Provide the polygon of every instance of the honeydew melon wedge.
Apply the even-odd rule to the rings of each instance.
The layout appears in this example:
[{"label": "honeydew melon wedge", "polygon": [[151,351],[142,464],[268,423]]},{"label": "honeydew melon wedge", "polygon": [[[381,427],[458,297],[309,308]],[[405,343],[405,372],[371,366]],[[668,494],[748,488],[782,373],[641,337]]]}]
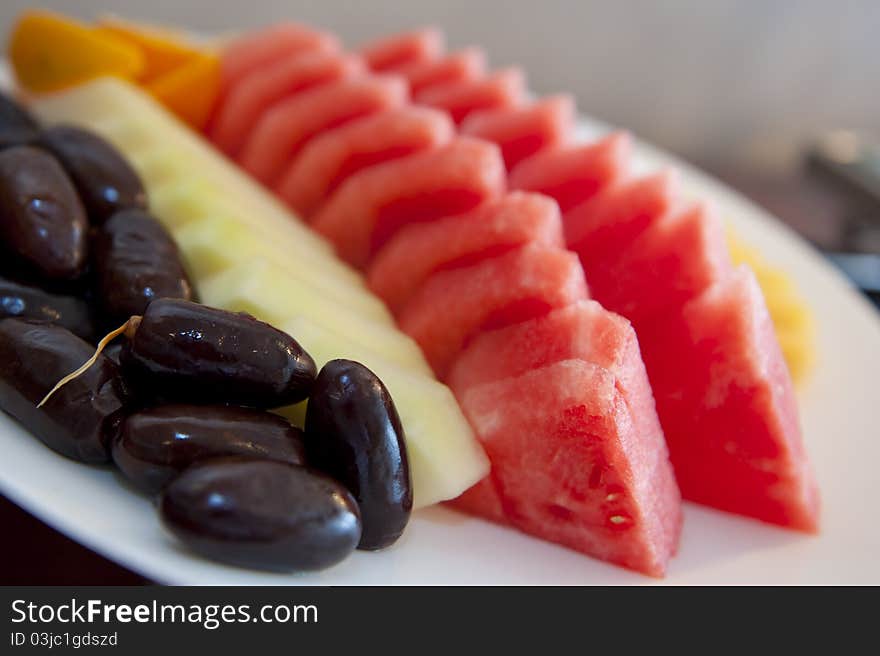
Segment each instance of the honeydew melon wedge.
[{"label": "honeydew melon wedge", "polygon": [[238,205],[215,184],[197,177],[190,176],[181,180],[165,182],[148,188],[149,203],[153,211],[169,230],[174,231],[192,222],[211,216],[218,221],[218,229],[222,223],[233,222],[246,226],[267,248],[282,253],[289,259],[301,261],[303,267],[313,268],[321,274],[342,284],[362,289],[366,286],[361,274],[322,249],[313,249],[293,232],[282,234],[261,222],[258,215]]},{"label": "honeydew melon wedge", "polygon": [[[151,211],[174,232],[195,235],[201,228],[206,239],[211,232],[219,245],[210,250],[213,258],[222,248],[236,249],[239,235],[251,231],[253,255],[235,266],[210,277],[195,276],[202,298],[208,304],[232,310],[245,310],[292,333],[321,365],[332,358],[347,357],[363,362],[381,377],[392,394],[406,432],[412,470],[415,506],[420,507],[456,497],[488,473],[488,461],[449,389],[435,379],[416,343],[397,329],[330,298],[329,292],[305,281],[306,275],[294,276],[290,268],[302,254],[302,266],[315,268],[315,275],[327,274],[327,284],[358,291],[365,288],[362,277],[333,257],[331,246],[309,231],[270,195],[142,92],[121,80],[101,79],[37,101],[33,109],[47,124],[62,122],[91,129],[115,145],[142,174],[150,199]],[[198,260],[204,252],[182,243],[184,253]],[[271,252],[287,254],[291,266],[279,266]],[[303,405],[287,408],[286,415],[296,418]],[[195,269],[212,268],[212,263],[196,262]],[[259,240],[265,240],[266,248],[257,254]]]},{"label": "honeydew melon wedge", "polygon": [[318,324],[343,336],[348,340],[367,348],[404,368],[433,377],[433,373],[415,341],[394,327],[382,324],[356,314],[329,297],[320,290],[285,273],[283,269],[263,259],[255,259],[245,261],[212,277],[199,281],[199,290],[202,299],[206,304],[234,311],[244,311],[273,325],[280,326],[297,317],[305,317]]},{"label": "honeydew melon wedge", "polygon": [[263,259],[283,269],[285,276],[303,282],[354,313],[377,322],[394,327],[394,321],[389,311],[379,298],[368,292],[366,288],[338,282],[322,270],[290,253],[285,254],[272,248],[271,243],[253,234],[246,226],[231,220],[215,216],[206,216],[172,229],[173,236],[187,258],[191,274],[198,279],[205,279],[244,262]]},{"label": "honeydew melon wedge", "polygon": [[[407,448],[414,487],[414,507],[419,508],[458,496],[461,490],[481,480],[489,471],[488,461],[480,446],[471,436],[470,428],[460,411],[456,401],[449,388],[430,377],[402,369],[369,349],[353,342],[344,336],[300,316],[278,326],[293,336],[311,355],[320,368],[331,359],[346,358],[360,362],[377,374],[391,393],[405,429]],[[301,425],[304,417],[305,403],[279,411],[294,423]]]}]

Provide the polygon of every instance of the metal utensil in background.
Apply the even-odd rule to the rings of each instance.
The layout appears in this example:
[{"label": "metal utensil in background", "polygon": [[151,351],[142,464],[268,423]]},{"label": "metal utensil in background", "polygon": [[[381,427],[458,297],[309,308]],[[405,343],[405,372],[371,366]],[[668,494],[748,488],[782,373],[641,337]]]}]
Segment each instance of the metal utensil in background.
[{"label": "metal utensil in background", "polygon": [[839,268],[880,307],[880,141],[853,131],[837,130],[823,135],[808,151],[806,157],[806,172],[843,200],[845,210],[839,225],[836,244],[826,245],[823,251],[830,261]]}]

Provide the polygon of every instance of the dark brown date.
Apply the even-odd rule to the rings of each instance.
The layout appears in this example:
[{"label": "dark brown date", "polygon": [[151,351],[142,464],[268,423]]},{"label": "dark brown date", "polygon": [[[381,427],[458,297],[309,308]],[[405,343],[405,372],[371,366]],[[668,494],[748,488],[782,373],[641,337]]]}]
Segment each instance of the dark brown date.
[{"label": "dark brown date", "polygon": [[169,483],[160,498],[160,514],[166,527],[193,550],[212,559],[246,567],[279,571],[302,571],[322,569],[338,563],[353,551],[359,540],[361,527],[357,504],[346,489],[328,477],[303,467],[268,461],[222,458],[194,464]]},{"label": "dark brown date", "polygon": [[87,221],[85,212],[74,187],[67,175],[55,159],[44,151],[27,146],[17,146],[0,151],[0,236],[7,251],[34,269],[39,275],[48,279],[72,280],[82,273],[87,261]]},{"label": "dark brown date", "polygon": [[157,390],[161,398],[170,401],[239,405],[263,408],[273,408],[297,403],[308,396],[315,379],[316,367],[312,359],[292,337],[246,314],[228,312],[184,300],[157,299],[148,306],[130,341],[122,350],[120,357],[125,375],[141,390]]},{"label": "dark brown date", "polygon": [[311,464],[339,481],[349,489],[358,503],[362,515],[363,531],[358,549],[373,550],[389,546],[399,538],[408,522],[412,508],[412,489],[403,428],[391,397],[384,385],[368,368],[356,362],[339,359],[328,362],[320,371],[307,406],[305,425],[307,455]]},{"label": "dark brown date", "polygon": [[0,318],[22,318],[46,321],[66,328],[78,336],[88,341],[94,340],[95,333],[88,304],[81,299],[73,296],[52,294],[39,288],[0,278]]},{"label": "dark brown date", "polygon": [[128,416],[112,449],[113,460],[130,481],[143,491],[152,494],[160,492],[175,475],[195,462],[217,456],[238,456],[271,460],[297,465],[306,464],[301,432],[282,417],[263,411],[226,406],[172,404],[142,410]]},{"label": "dark brown date", "polygon": [[125,209],[147,207],[147,196],[139,176],[120,153],[108,142],[92,133],[72,126],[58,125],[43,131],[39,143],[56,156],[74,182],[93,224],[101,224],[118,211]]},{"label": "dark brown date", "polygon": [[36,121],[22,106],[9,96],[0,91],[0,149],[9,147],[28,144],[36,141],[39,131],[39,127]]},{"label": "dark brown date", "polygon": [[92,245],[92,263],[101,307],[106,320],[116,326],[133,315],[142,315],[151,301],[158,298],[192,299],[193,288],[185,270],[177,245],[162,224],[152,216],[140,210],[125,210],[116,214],[95,230]]},{"label": "dark brown date", "polygon": [[58,390],[41,409],[36,406],[59,380],[85,362],[93,353],[93,347],[66,329],[49,323],[18,319],[1,319],[0,324],[0,407],[51,448],[70,458],[89,463],[101,463],[109,460],[109,446],[118,430],[127,396],[116,365],[102,355],[87,371]]}]

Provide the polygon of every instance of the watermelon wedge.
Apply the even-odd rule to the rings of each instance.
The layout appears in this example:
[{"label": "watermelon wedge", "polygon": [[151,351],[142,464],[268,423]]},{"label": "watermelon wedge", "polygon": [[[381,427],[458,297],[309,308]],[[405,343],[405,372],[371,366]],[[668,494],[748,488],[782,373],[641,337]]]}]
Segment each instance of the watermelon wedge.
[{"label": "watermelon wedge", "polygon": [[379,163],[443,145],[452,139],[455,128],[446,114],[429,108],[407,106],[385,111],[359,119],[318,136],[310,141],[288,167],[276,187],[277,194],[301,216],[308,217],[317,209],[322,201],[350,176],[363,169]]},{"label": "watermelon wedge", "polygon": [[445,36],[440,30],[428,27],[390,36],[373,42],[361,48],[360,53],[370,68],[376,71],[390,71],[416,62],[433,61],[442,55],[445,49]]},{"label": "watermelon wedge", "polygon": [[543,150],[569,142],[573,132],[575,106],[571,96],[554,96],[525,105],[478,111],[469,114],[460,127],[461,133],[491,141],[500,146],[508,170],[512,169],[521,161]]},{"label": "watermelon wedge", "polygon": [[222,151],[231,156],[236,156],[246,141],[256,121],[273,104],[287,97],[325,83],[351,78],[365,70],[361,60],[353,56],[330,52],[316,51],[282,59],[253,71],[228,90],[219,107],[215,109],[215,116],[207,135]]},{"label": "watermelon wedge", "polygon": [[438,270],[466,266],[528,244],[537,244],[564,249],[561,220],[557,205],[550,199],[541,195],[515,192],[494,201],[488,201],[470,212],[443,218],[432,222],[411,224],[400,231],[377,253],[368,271],[368,284],[377,295],[382,298],[392,311],[397,313],[431,274]]},{"label": "watermelon wedge", "polygon": [[270,186],[275,183],[294,156],[307,141],[318,134],[375,112],[401,106],[406,102],[408,92],[405,84],[400,78],[389,76],[364,76],[330,83],[312,90],[291,96],[272,106],[261,116],[243,147],[238,160],[244,169],[261,182]]},{"label": "watermelon wedge", "polygon": [[460,137],[440,148],[379,164],[351,176],[331,195],[312,219],[313,227],[332,242],[343,259],[359,268],[364,268],[375,252],[398,230],[408,223],[423,222],[467,211],[487,200],[498,197],[505,188],[505,172],[502,158],[496,146],[484,141]]},{"label": "watermelon wedge", "polygon": [[548,195],[557,201],[563,213],[589,199],[608,186],[623,179],[628,172],[632,146],[630,137],[625,133],[615,133],[596,142],[545,149],[522,162],[509,173],[509,188],[532,191]]},{"label": "watermelon wedge", "polygon": [[[665,442],[635,331],[626,319],[606,310],[595,301],[581,301],[538,318],[478,335],[455,361],[448,378],[449,386],[458,393],[473,387],[520,375],[564,360],[580,360],[603,368],[615,377],[616,385],[629,409],[635,432],[644,450],[666,453]],[[506,516],[497,514],[502,504],[495,488],[482,482],[454,501],[454,505],[497,522],[506,523]],[[664,471],[658,470],[657,476],[663,478],[662,489],[675,488],[667,479],[673,479],[671,465],[666,461]]]},{"label": "watermelon wedge", "polygon": [[663,576],[667,562],[676,549],[681,518],[678,491],[664,448],[637,432],[631,410],[617,384],[615,376],[602,367],[579,360],[566,360],[498,381],[455,391],[491,462],[489,478],[498,495],[506,521],[521,530],[599,558],[654,576]]},{"label": "watermelon wedge", "polygon": [[676,172],[670,170],[641,178],[624,181],[606,188],[589,200],[564,213],[564,229],[568,246],[579,253],[583,261],[624,252],[632,241],[657,219],[680,204],[679,180]]},{"label": "watermelon wedge", "polygon": [[678,308],[730,273],[732,268],[721,221],[706,204],[697,204],[677,211],[673,210],[661,216],[629,243],[624,251],[613,255],[599,254],[595,248],[582,256],[582,263],[594,294],[609,309],[622,314],[635,322],[642,322],[658,312]]},{"label": "watermelon wedge", "polygon": [[471,113],[478,110],[514,107],[520,105],[525,99],[525,79],[521,70],[512,68],[499,71],[483,78],[471,81],[456,81],[434,85],[424,89],[415,95],[415,102],[447,111],[458,125]]},{"label": "watermelon wedge", "polygon": [[565,250],[531,244],[470,266],[433,273],[404,307],[398,317],[400,327],[418,343],[438,378],[444,380],[453,359],[462,349],[468,340],[480,332],[521,322],[589,297],[582,270],[574,254]]},{"label": "watermelon wedge", "polygon": [[689,302],[682,309],[637,325],[647,366],[679,484],[684,497],[720,509],[807,532],[818,530],[819,495],[817,487],[804,450],[792,385],[764,300],[753,274],[742,267]]},{"label": "watermelon wedge", "polygon": [[470,82],[482,78],[486,73],[487,65],[485,52],[478,48],[466,48],[457,52],[451,53],[442,58],[417,61],[395,67],[394,72],[406,79],[413,95],[429,87],[442,84]]},{"label": "watermelon wedge", "polygon": [[334,52],[340,49],[340,41],[331,34],[292,22],[283,22],[245,35],[235,40],[224,48],[221,65],[222,75],[221,90],[223,94],[242,80],[246,75],[278,60],[308,52]]}]

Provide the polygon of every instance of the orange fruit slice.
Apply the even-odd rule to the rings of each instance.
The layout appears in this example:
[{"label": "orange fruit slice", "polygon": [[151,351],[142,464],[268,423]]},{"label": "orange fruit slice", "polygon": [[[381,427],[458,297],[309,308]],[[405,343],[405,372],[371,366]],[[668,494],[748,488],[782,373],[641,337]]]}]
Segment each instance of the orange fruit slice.
[{"label": "orange fruit slice", "polygon": [[145,62],[144,68],[137,79],[143,82],[149,82],[185,64],[202,53],[202,50],[192,44],[181,31],[127,21],[116,17],[105,17],[98,20],[97,31],[120,39],[140,49],[144,56]]},{"label": "orange fruit slice", "polygon": [[185,64],[144,85],[146,90],[182,120],[197,130],[203,130],[210,116],[220,87],[220,57],[214,53],[206,53],[194,57]]},{"label": "orange fruit slice", "polygon": [[144,57],[138,48],[110,34],[100,32],[85,24],[53,13],[42,11],[28,11],[20,17],[11,35],[8,48],[8,54],[20,84],[29,91],[37,93],[54,91],[76,85],[96,77],[109,75],[132,80],[144,70]]}]

